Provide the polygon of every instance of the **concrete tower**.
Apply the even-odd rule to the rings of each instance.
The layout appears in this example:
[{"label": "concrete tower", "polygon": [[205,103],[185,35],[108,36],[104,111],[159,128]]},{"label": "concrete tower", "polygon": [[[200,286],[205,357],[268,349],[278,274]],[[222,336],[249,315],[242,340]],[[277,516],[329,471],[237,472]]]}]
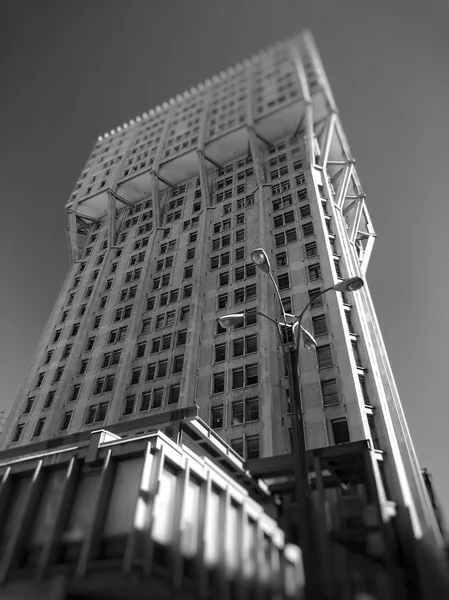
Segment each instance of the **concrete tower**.
[{"label": "concrete tower", "polygon": [[[289,394],[284,364],[273,324],[257,315],[258,311],[277,318],[276,297],[265,274],[257,270],[249,257],[254,248],[263,247],[269,256],[286,311],[297,315],[316,291],[334,285],[341,279],[356,276],[365,277],[375,236],[364,194],[328,82],[311,35],[307,32],[269,48],[99,138],[67,203],[70,269],[6,424],[0,446],[9,456],[66,443],[66,437],[102,427],[130,437],[151,430],[151,416],[197,405],[200,417],[246,460],[291,454]],[[359,291],[347,295],[330,292],[313,303],[303,322],[317,340],[317,351],[299,350],[300,382],[307,445],[310,450],[368,440],[369,458],[383,519],[393,519],[403,546],[411,540],[425,540],[430,549],[440,547],[441,541],[396,388],[367,284]],[[230,331],[222,329],[216,319],[227,313],[245,313],[243,324]]]}]

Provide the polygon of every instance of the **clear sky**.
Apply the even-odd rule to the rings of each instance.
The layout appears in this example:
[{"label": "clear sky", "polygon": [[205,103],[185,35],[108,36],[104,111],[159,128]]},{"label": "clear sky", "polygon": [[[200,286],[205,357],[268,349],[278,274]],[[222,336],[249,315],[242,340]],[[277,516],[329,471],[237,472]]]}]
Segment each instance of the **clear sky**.
[{"label": "clear sky", "polygon": [[108,131],[272,43],[306,27],[313,30],[358,168],[378,238],[368,271],[368,279],[406,415],[420,461],[432,473],[440,499],[449,520],[449,406],[446,378],[449,373],[448,349],[449,337],[448,200],[449,80],[449,3],[445,0],[375,0],[296,1],[284,0],[83,0],[71,1],[1,0],[0,5],[0,113],[2,119],[0,141],[0,409],[9,410],[69,267],[65,229],[67,222],[64,207],[97,136]]}]

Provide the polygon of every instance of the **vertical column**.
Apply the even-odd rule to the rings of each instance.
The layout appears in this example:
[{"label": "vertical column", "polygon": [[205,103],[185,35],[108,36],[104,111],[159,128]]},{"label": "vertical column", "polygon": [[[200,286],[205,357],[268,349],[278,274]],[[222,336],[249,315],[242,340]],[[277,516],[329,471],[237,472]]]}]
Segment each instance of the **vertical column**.
[{"label": "vertical column", "polygon": [[[262,423],[263,423],[261,432],[262,440],[262,456],[270,456],[280,451],[274,448],[274,440],[278,439],[276,414],[280,414],[279,408],[280,398],[273,398],[273,383],[278,362],[278,346],[276,333],[273,324],[266,319],[258,317],[257,327],[259,348],[259,365],[260,381],[259,392],[261,401]],[[248,73],[249,83],[249,89],[247,111],[247,128],[249,144],[253,160],[256,183],[254,192],[257,211],[259,246],[266,249],[272,245],[267,239],[267,223],[265,205],[268,204],[271,191],[271,187],[266,183],[263,153],[254,129],[253,103],[254,89],[254,68]],[[274,294],[267,276],[258,270],[257,276],[258,296],[258,310],[270,316],[276,315]],[[249,247],[248,252],[254,250]]]},{"label": "vertical column", "polygon": [[[142,268],[142,275],[139,281],[132,313],[129,322],[127,336],[124,344],[116,374],[114,389],[107,416],[106,423],[110,424],[118,421],[121,413],[126,392],[127,380],[132,362],[134,350],[139,333],[146,300],[146,291],[149,287],[153,270],[153,263],[151,259],[153,251],[160,239],[161,234],[160,221],[162,217],[159,204],[159,182],[156,175],[152,173],[152,182],[154,221],[156,226],[150,234],[150,240],[145,252],[145,257]],[[162,154],[162,150],[172,112],[169,110],[156,154],[153,167],[157,173]]]},{"label": "vertical column", "polygon": [[20,552],[32,522],[35,507],[40,495],[43,483],[42,468],[43,462],[41,459],[37,465],[27,489],[26,496],[20,516],[17,520],[11,538],[4,554],[0,561],[0,582],[4,582],[10,569],[15,567],[19,560],[20,556]]},{"label": "vertical column", "polygon": [[66,476],[54,517],[53,526],[49,533],[48,538],[43,547],[39,559],[36,571],[36,578],[41,579],[45,574],[47,567],[54,562],[57,546],[65,526],[73,497],[75,493],[77,482],[79,478],[82,462],[73,457],[68,464]]},{"label": "vertical column", "polygon": [[108,195],[108,248],[114,247],[116,243],[116,216],[117,212],[116,207],[116,199],[114,195],[109,192]]},{"label": "vertical column", "polygon": [[76,570],[76,575],[80,577],[86,574],[89,562],[97,558],[100,548],[102,532],[114,477],[116,465],[111,461],[112,451],[113,450],[109,449],[103,463],[97,495],[93,502],[93,517],[90,525],[84,540]]}]

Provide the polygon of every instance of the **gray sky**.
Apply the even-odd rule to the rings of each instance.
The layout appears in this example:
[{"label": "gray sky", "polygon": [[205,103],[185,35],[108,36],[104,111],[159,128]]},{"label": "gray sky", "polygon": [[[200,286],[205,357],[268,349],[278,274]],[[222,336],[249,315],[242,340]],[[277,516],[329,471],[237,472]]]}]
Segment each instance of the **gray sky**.
[{"label": "gray sky", "polygon": [[0,3],[0,112],[2,119],[0,154],[2,220],[0,224],[0,411],[12,403],[68,269],[65,205],[96,137],[289,34],[310,27],[316,39],[355,159],[378,237],[368,271],[368,279],[406,415],[421,464],[432,472],[441,502],[449,519],[449,405],[445,377],[448,372],[449,313],[447,309],[449,284],[447,227],[449,223],[448,190],[449,88],[449,4],[444,0],[321,1],[257,0],[79,0],[75,2],[4,0]]}]

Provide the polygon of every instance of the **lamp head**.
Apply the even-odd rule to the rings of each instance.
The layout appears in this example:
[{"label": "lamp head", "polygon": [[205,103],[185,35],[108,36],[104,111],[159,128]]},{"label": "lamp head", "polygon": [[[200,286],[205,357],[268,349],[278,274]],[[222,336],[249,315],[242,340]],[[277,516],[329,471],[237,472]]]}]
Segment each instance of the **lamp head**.
[{"label": "lamp head", "polygon": [[219,322],[222,327],[227,329],[238,324],[242,322],[244,318],[244,314],[242,313],[237,313],[239,314],[235,314],[225,315],[223,316],[218,319]]},{"label": "lamp head", "polygon": [[354,292],[360,289],[364,285],[364,281],[362,278],[357,276],[352,278],[346,279],[340,282],[333,286],[333,290],[340,292]]},{"label": "lamp head", "polygon": [[253,250],[251,254],[251,258],[252,262],[264,272],[269,273],[271,269],[268,257],[266,253],[263,248],[258,248]]},{"label": "lamp head", "polygon": [[317,347],[317,343],[315,339],[305,328],[301,326],[301,330],[302,338],[304,346],[307,350],[312,350],[316,348]]}]

